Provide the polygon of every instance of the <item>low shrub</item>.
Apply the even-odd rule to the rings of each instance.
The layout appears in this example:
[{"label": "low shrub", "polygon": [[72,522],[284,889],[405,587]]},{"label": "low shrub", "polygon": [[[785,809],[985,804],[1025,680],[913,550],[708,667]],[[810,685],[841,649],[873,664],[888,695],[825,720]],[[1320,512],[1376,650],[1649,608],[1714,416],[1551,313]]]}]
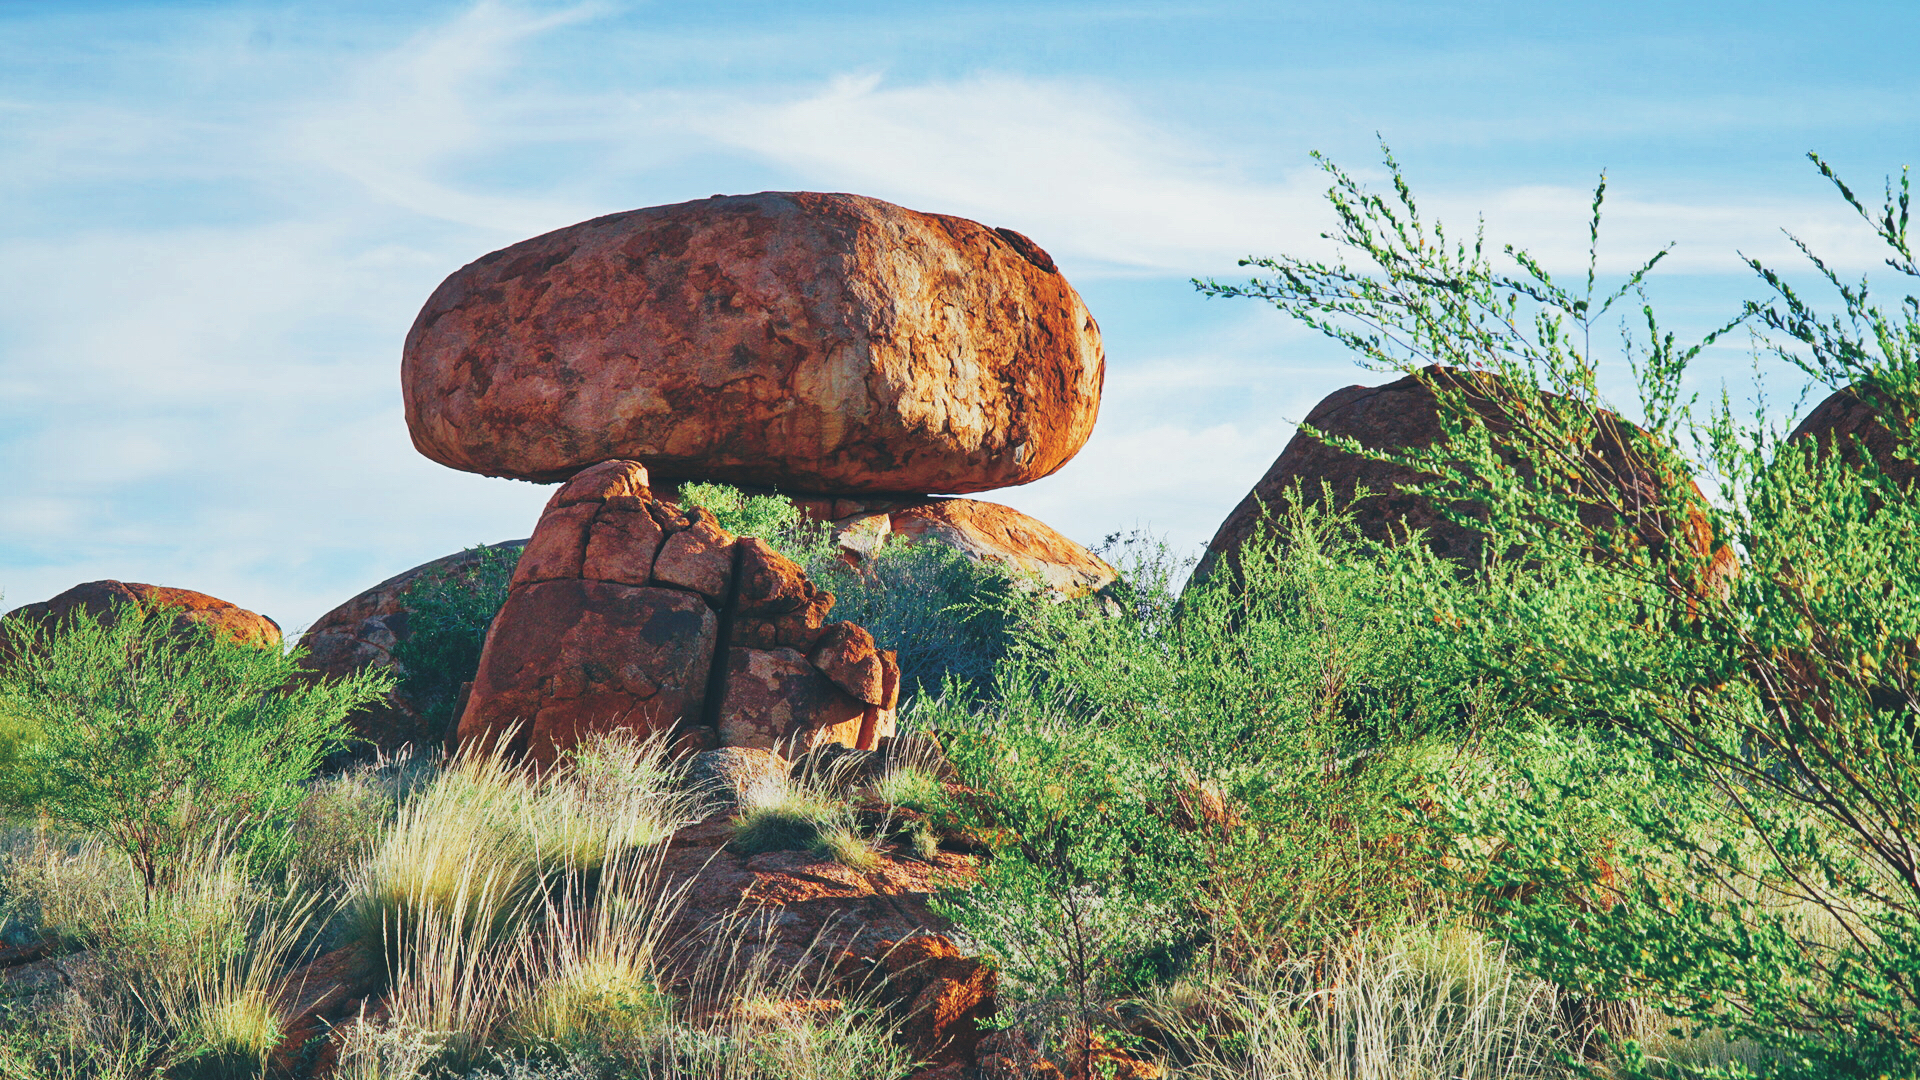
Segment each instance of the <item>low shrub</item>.
[{"label": "low shrub", "polygon": [[521,550],[516,546],[498,545],[468,548],[471,559],[449,570],[426,572],[408,586],[400,599],[407,612],[406,632],[391,651],[404,674],[400,688],[427,721],[427,732],[444,735],[454,730],[460,687],[475,677],[488,629],[504,603]]},{"label": "low shrub", "polygon": [[177,628],[172,610],[123,604],[105,621],[82,611],[55,628],[18,620],[7,629],[21,654],[0,669],[0,712],[30,719],[34,736],[19,749],[14,766],[0,774],[0,801],[17,813],[35,813],[102,838],[131,860],[149,898],[169,882],[188,853],[206,849],[219,834],[258,857],[276,857],[285,851],[286,831],[306,793],[302,784],[347,736],[346,715],[391,687],[391,676],[375,670],[321,683],[299,679],[298,653],[242,644],[199,627]]}]

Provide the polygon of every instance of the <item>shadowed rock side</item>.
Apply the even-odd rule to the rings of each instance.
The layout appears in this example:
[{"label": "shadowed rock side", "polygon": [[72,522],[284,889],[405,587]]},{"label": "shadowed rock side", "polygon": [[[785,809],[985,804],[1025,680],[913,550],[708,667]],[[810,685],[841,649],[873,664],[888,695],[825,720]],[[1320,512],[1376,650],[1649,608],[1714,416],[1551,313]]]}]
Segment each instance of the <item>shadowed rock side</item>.
[{"label": "shadowed rock side", "polygon": [[[1295,434],[1267,472],[1220,526],[1192,576],[1195,582],[1206,581],[1222,559],[1229,559],[1254,533],[1259,524],[1281,510],[1284,495],[1299,483],[1309,499],[1320,500],[1323,483],[1335,506],[1348,506],[1359,486],[1371,493],[1350,507],[1358,527],[1367,538],[1380,542],[1399,541],[1411,530],[1422,530],[1433,553],[1472,569],[1483,564],[1483,534],[1447,520],[1428,499],[1401,489],[1425,479],[1416,470],[1347,453],[1302,431]],[[1305,422],[1332,436],[1349,436],[1370,449],[1427,447],[1443,437],[1435,397],[1419,377],[1411,375],[1380,387],[1350,386],[1327,396],[1308,415]],[[1644,464],[1629,460],[1618,439],[1611,439],[1592,452],[1602,471],[1618,480],[1624,504],[1644,508],[1644,535],[1656,543],[1672,525],[1657,505],[1657,493],[1665,488]],[[1673,531],[1696,551],[1705,552],[1711,540],[1705,520],[1697,515]],[[1721,581],[1733,568],[1731,549],[1717,548],[1707,581]],[[1481,414],[1497,433],[1505,426],[1489,404]],[[1421,374],[1429,378],[1457,378],[1445,369],[1430,368]],[[1583,508],[1581,517],[1591,525],[1600,523],[1600,511]],[[1624,420],[1608,417],[1621,428],[1631,428]]]},{"label": "shadowed rock side", "polygon": [[616,728],[672,733],[688,747],[745,746],[796,753],[830,742],[866,749],[892,732],[900,676],[892,653],[875,650],[871,635],[853,624],[826,622],[834,598],[815,588],[798,567],[755,538],[735,538],[701,508],[688,512],[653,496],[642,465],[614,460],[584,471],[553,495],[521,557],[506,601],[490,629],[458,733],[462,746],[491,744],[511,730],[508,750],[544,764],[589,734]]},{"label": "shadowed rock side", "polygon": [[[410,636],[405,591],[427,577],[456,574],[473,566],[480,558],[475,551],[462,551],[428,562],[387,579],[329,611],[307,629],[298,643],[308,652],[301,665],[318,676],[340,679],[367,668],[389,669],[404,676],[404,667],[393,656],[393,650]],[[381,752],[392,752],[403,746],[425,747],[442,739],[448,733],[429,729],[428,721],[400,686],[375,703],[355,711],[349,718],[355,734]],[[490,546],[499,550],[517,550],[527,543],[523,539]]]},{"label": "shadowed rock side", "polygon": [[1856,460],[1860,448],[1864,448],[1884,473],[1901,485],[1911,484],[1920,471],[1913,462],[1895,458],[1896,441],[1874,408],[1849,388],[1836,391],[1814,408],[1789,436],[1789,441],[1812,438],[1828,450],[1838,444],[1850,460]]},{"label": "shadowed rock side", "polygon": [[767,192],[630,211],[578,224],[487,255],[450,276],[425,304],[407,338],[402,377],[408,425],[419,452],[454,469],[540,481],[554,481],[609,459],[641,458],[660,476],[840,493],[971,492],[1024,483],[1055,472],[1081,448],[1094,424],[1105,371],[1099,331],[1081,300],[1043,251],[1019,233],[853,195]]},{"label": "shadowed rock side", "polygon": [[[26,605],[9,612],[5,618],[26,618],[50,627],[69,620],[75,611],[84,611],[103,621],[110,621],[116,604],[132,603],[144,611],[163,606],[177,609],[176,625],[199,625],[236,641],[266,647],[278,647],[283,637],[276,621],[209,595],[191,590],[107,579],[78,585],[44,602]],[[0,661],[12,655],[13,648],[4,631],[0,629]]]}]

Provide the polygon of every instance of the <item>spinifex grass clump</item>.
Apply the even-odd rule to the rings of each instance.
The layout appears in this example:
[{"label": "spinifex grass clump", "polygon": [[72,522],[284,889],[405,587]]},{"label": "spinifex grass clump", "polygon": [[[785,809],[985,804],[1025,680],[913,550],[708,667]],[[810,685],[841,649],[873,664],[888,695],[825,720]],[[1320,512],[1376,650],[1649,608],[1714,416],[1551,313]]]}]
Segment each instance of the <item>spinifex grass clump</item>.
[{"label": "spinifex grass clump", "polygon": [[33,931],[59,951],[76,950],[65,963],[69,991],[59,994],[23,994],[11,1002],[0,1028],[0,1076],[150,1076],[158,1068],[184,1078],[255,1077],[281,1038],[284,1019],[276,1003],[286,969],[306,946],[319,898],[296,883],[264,881],[249,872],[252,861],[222,842],[184,855],[167,882],[150,895],[124,856],[94,841],[67,842],[39,831],[8,855],[0,872],[0,887],[13,925]]},{"label": "spinifex grass clump", "polygon": [[539,793],[535,778],[494,754],[461,758],[403,806],[377,849],[352,881],[349,915],[353,935],[393,963],[399,963],[429,920],[457,919],[465,936],[482,945],[503,937],[524,917],[527,906],[550,872],[531,828]]},{"label": "spinifex grass clump", "polygon": [[618,731],[584,742],[544,776],[510,762],[499,752],[458,758],[422,791],[409,799],[351,886],[350,920],[356,937],[396,960],[424,918],[459,920],[461,937],[476,946],[499,942],[525,924],[534,896],[572,881],[591,880],[608,861],[628,851],[656,845],[696,814],[695,799],[683,792],[676,767],[667,764],[665,743]]},{"label": "spinifex grass clump", "polygon": [[796,781],[768,786],[753,791],[733,819],[734,835],[728,846],[744,855],[783,850],[805,851],[840,862],[856,870],[872,870],[880,860],[871,843],[861,832],[853,809],[844,800],[833,798]]}]

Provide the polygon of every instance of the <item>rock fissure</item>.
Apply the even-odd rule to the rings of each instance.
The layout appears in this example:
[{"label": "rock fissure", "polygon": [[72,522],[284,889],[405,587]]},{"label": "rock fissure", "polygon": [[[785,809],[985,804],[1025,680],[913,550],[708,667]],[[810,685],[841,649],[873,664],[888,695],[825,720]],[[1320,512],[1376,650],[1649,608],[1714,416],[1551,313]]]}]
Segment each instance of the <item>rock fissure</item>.
[{"label": "rock fissure", "polygon": [[826,623],[833,596],[816,588],[798,566],[757,539],[731,536],[706,509],[682,510],[654,496],[645,468],[634,461],[608,461],[578,474],[549,499],[486,641],[457,733],[461,745],[490,746],[509,730],[520,730],[510,749],[543,765],[593,733],[621,728],[693,739],[690,750],[712,743],[800,753],[829,742],[870,750],[893,732],[898,683],[897,660],[873,647],[871,635],[850,623]]}]

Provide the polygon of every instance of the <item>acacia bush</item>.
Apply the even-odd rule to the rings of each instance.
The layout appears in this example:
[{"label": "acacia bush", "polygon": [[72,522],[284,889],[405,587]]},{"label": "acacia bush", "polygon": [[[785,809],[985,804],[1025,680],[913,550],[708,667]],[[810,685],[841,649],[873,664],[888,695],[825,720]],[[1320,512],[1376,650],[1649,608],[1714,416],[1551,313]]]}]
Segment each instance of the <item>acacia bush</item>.
[{"label": "acacia bush", "polygon": [[474,680],[488,629],[504,603],[520,553],[519,547],[504,544],[467,549],[472,559],[450,569],[425,573],[406,588],[401,599],[407,611],[406,633],[391,651],[402,672],[401,690],[426,719],[428,733],[451,734],[459,719],[455,713],[462,685]]},{"label": "acacia bush", "polygon": [[264,859],[283,854],[286,830],[305,794],[302,784],[347,737],[346,715],[392,687],[389,674],[371,671],[321,683],[299,679],[298,653],[240,643],[196,625],[176,626],[174,610],[123,604],[102,620],[82,610],[55,627],[20,619],[7,628],[19,654],[0,668],[0,712],[25,720],[32,734],[18,745],[11,768],[0,774],[0,801],[15,813],[41,814],[67,827],[99,836],[131,860],[149,899],[172,878],[181,860],[229,841]]},{"label": "acacia bush", "polygon": [[[999,965],[1010,1016],[1072,1053],[1091,1055],[1094,1036],[1124,1039],[1126,1001],[1154,996],[1175,983],[1263,985],[1286,965],[1332,955],[1355,935],[1447,922],[1471,906],[1467,891],[1437,887],[1411,834],[1421,825],[1412,803],[1430,800],[1464,768],[1521,752],[1520,732],[1539,718],[1526,704],[1454,659],[1459,629],[1429,620],[1409,601],[1421,586],[1470,600],[1479,587],[1417,545],[1388,549],[1362,539],[1348,517],[1297,496],[1243,549],[1239,572],[1196,585],[1174,602],[1161,551],[1146,540],[1120,561],[1132,586],[1118,610],[1093,602],[1055,607],[1025,621],[987,702],[943,699],[918,717],[941,728],[951,761],[973,793],[946,808],[992,847],[979,882],[944,893],[940,909]],[[1569,812],[1562,827],[1579,832],[1595,824]]]},{"label": "acacia bush", "polygon": [[[1775,1076],[1906,1076],[1920,1068],[1920,759],[1914,667],[1920,649],[1920,500],[1868,454],[1827,453],[1721,401],[1704,408],[1683,390],[1690,365],[1719,332],[1686,349],[1658,324],[1641,288],[1658,254],[1611,293],[1597,292],[1593,258],[1583,287],[1565,288],[1523,250],[1505,249],[1514,271],[1497,270],[1481,236],[1463,243],[1424,219],[1391,156],[1392,194],[1372,193],[1331,165],[1337,236],[1362,266],[1287,258],[1251,262],[1272,275],[1244,285],[1200,284],[1212,295],[1260,298],[1334,337],[1371,363],[1416,374],[1437,363],[1471,378],[1427,379],[1440,403],[1445,440],[1427,449],[1361,452],[1424,470],[1420,491],[1490,537],[1489,549],[1524,551],[1524,564],[1494,569],[1471,599],[1416,581],[1416,608],[1461,629],[1459,658],[1499,685],[1603,704],[1610,723],[1602,732],[1550,725],[1529,736],[1534,752],[1498,762],[1505,783],[1441,787],[1433,851],[1479,893],[1499,930],[1541,974],[1604,999],[1640,998],[1689,1029],[1714,1029],[1762,1048],[1750,1067]],[[1763,350],[1831,390],[1848,389],[1876,410],[1904,461],[1913,461],[1913,419],[1920,416],[1920,298],[1879,305],[1865,280],[1848,282],[1803,245],[1816,279],[1838,295],[1839,313],[1822,314],[1782,272],[1751,262],[1774,295],[1741,313],[1768,341]],[[1640,395],[1637,432],[1611,424],[1590,336],[1596,320],[1626,299],[1638,299],[1645,328],[1627,344]],[[1906,175],[1872,211],[1816,157],[1820,170],[1881,239],[1896,276],[1920,279],[1909,241]],[[1620,438],[1655,487],[1625,498],[1598,457],[1579,452],[1604,437]],[[1554,824],[1565,805],[1588,807],[1616,841],[1601,847]],[[1626,1071],[1684,1072],[1624,1045]],[[1720,548],[1738,556],[1737,574],[1715,570]],[[1595,600],[1576,611],[1555,605],[1571,591]],[[1597,245],[1604,181],[1595,194],[1591,235]],[[1694,474],[1710,482],[1712,499],[1692,487]]]}]

